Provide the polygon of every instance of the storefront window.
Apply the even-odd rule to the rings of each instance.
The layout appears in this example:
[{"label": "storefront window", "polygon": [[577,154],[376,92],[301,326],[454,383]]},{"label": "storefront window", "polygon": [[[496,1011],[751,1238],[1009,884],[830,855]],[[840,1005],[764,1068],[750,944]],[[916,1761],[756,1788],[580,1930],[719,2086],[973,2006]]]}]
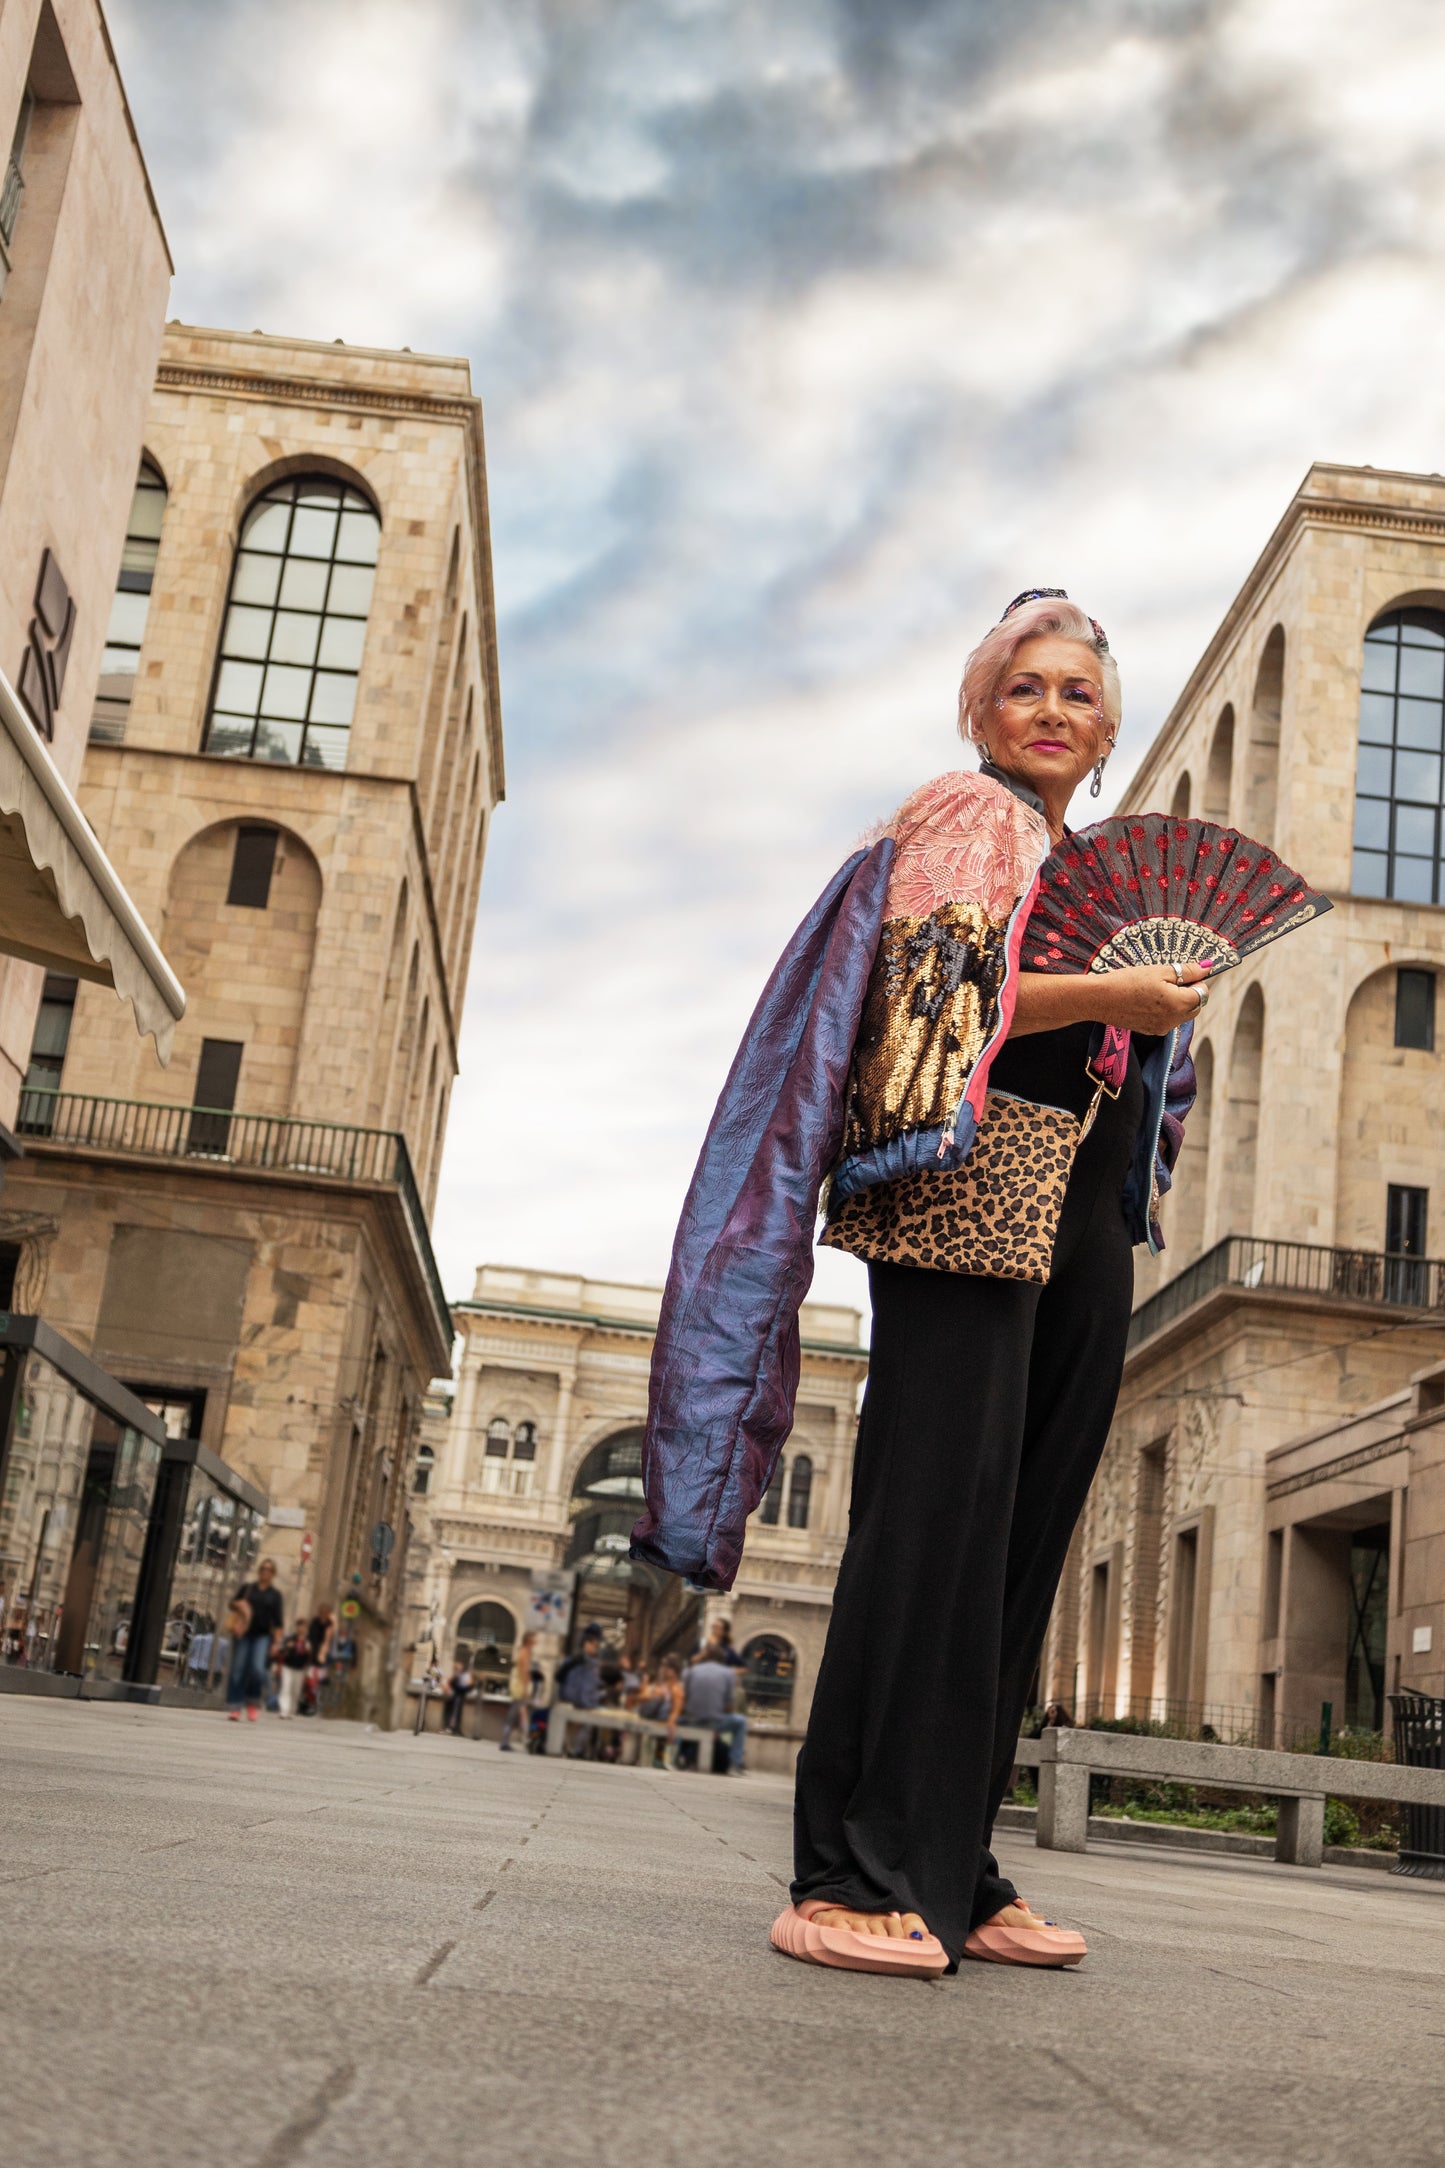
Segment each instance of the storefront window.
[{"label": "storefront window", "polygon": [[160,1456],[157,1440],[107,1414],[35,1347],[0,1349],[0,1391],[7,1409],[0,1469],[0,1661],[37,1670],[119,1679],[123,1671],[135,1591]]},{"label": "storefront window", "polygon": [[230,1647],[223,1629],[227,1605],[236,1588],[252,1577],[261,1541],[261,1515],[227,1493],[203,1468],[191,1465],[181,1508],[181,1529],[156,1675],[160,1684],[208,1694],[224,1680],[229,1663]]}]

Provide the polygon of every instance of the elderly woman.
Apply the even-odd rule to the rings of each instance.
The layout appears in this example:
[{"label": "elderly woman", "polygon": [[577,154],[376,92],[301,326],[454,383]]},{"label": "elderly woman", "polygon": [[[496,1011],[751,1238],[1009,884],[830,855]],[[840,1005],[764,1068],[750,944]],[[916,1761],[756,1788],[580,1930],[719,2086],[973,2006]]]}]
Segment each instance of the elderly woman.
[{"label": "elderly woman", "polygon": [[745,1517],[762,1493],[789,1425],[797,1375],[797,1312],[811,1269],[812,1202],[829,1175],[825,1240],[868,1261],[873,1317],[869,1378],[855,1454],[850,1528],[797,1779],[793,1902],[773,1928],[774,1946],[811,1962],[894,1973],[943,1972],[967,1955],[1004,1963],[1075,1964],[1085,1943],[1040,1919],[1001,1874],[988,1846],[1066,1549],[1104,1445],[1122,1372],[1136,1241],[1159,1247],[1157,1211],[1192,1090],[1185,1027],[1206,998],[1196,969],[1156,965],[1074,977],[1020,973],[1019,946],[1042,860],[1061,837],[1072,793],[1091,772],[1095,795],[1119,727],[1119,677],[1101,628],[1055,589],[1020,596],[966,662],[959,728],[981,757],[981,774],[952,773],[922,788],[827,890],[774,972],[719,1105],[683,1215],[657,1341],[644,1469],[648,1503],[633,1549],[711,1588],[730,1585]]}]

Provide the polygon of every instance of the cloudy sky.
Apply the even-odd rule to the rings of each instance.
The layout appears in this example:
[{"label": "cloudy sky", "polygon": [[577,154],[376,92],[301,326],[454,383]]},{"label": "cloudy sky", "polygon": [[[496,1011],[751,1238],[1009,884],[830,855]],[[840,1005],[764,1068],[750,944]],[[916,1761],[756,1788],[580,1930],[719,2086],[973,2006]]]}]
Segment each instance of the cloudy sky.
[{"label": "cloudy sky", "polygon": [[[1133,765],[1312,458],[1434,470],[1445,454],[1445,160],[1439,110],[1445,14],[1433,0],[743,0],[108,0],[108,13],[178,267],[172,313],[187,321],[467,354],[486,406],[509,792],[498,818],[483,892],[436,1234],[448,1287],[461,1294],[483,1258],[644,1280],[662,1276],[683,1185],[736,1040],[777,949],[859,831],[925,777],[959,763],[951,716],[963,652],[1019,588],[1062,584],[1106,624],[1125,679],[1126,716],[1115,781]],[[815,1293],[866,1303],[861,1267],[823,1252]]]}]

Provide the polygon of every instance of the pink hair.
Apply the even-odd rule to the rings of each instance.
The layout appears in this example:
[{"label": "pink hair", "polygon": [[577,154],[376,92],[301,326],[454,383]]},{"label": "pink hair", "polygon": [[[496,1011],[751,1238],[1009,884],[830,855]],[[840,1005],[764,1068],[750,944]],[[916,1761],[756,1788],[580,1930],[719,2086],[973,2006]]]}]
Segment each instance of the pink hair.
[{"label": "pink hair", "polygon": [[1110,736],[1117,735],[1122,709],[1119,673],[1112,654],[1097,645],[1093,622],[1083,610],[1066,599],[1047,598],[1024,603],[986,634],[966,659],[959,695],[959,733],[968,744],[980,745],[985,718],[990,712],[997,688],[1011,667],[1020,645],[1036,636],[1051,634],[1078,641],[1094,653],[1102,674],[1102,709]]}]

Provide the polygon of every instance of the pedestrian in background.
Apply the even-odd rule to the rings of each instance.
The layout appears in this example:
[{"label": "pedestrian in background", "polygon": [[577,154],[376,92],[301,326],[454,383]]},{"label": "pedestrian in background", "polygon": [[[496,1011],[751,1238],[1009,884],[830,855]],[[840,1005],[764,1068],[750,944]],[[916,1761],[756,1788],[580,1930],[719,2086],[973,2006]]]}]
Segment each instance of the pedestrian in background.
[{"label": "pedestrian in background", "polygon": [[230,1618],[231,1662],[226,1695],[228,1720],[240,1722],[243,1704],[250,1722],[259,1720],[260,1705],[267,1691],[270,1656],[281,1639],[284,1616],[280,1591],[275,1585],[276,1562],[265,1557],[259,1562],[255,1581],[243,1584],[232,1597]]},{"label": "pedestrian in background", "polygon": [[729,1773],[739,1775],[745,1773],[746,1716],[736,1708],[736,1671],[708,1648],[689,1666],[684,1683],[683,1722],[707,1728],[726,1740],[729,1748]]},{"label": "pedestrian in background", "polygon": [[664,1769],[670,1766],[669,1760],[684,1699],[680,1665],[674,1656],[663,1658],[655,1677],[645,1677],[637,1699],[637,1714],[651,1722],[667,1724],[667,1738],[659,1739],[654,1735],[643,1735],[639,1751],[639,1764]]},{"label": "pedestrian in background", "polygon": [[[557,1670],[555,1698],[579,1709],[596,1709],[602,1702],[601,1652],[603,1643],[601,1626],[590,1622],[583,1632],[580,1649],[564,1660]],[[569,1750],[572,1758],[595,1759],[597,1740],[597,1726],[590,1726],[578,1732],[574,1746]]]},{"label": "pedestrian in background", "polygon": [[703,1654],[730,1668],[743,1669],[746,1661],[733,1645],[731,1622],[724,1618],[718,1618],[713,1622]]},{"label": "pedestrian in background", "polygon": [[537,1638],[536,1631],[528,1631],[523,1636],[515,1651],[508,1682],[508,1706],[503,1725],[499,1751],[512,1751],[510,1742],[513,1729],[521,1726],[524,1748],[527,1742],[529,1709],[533,1685],[532,1652]]},{"label": "pedestrian in background", "polygon": [[312,1663],[310,1644],[306,1622],[298,1617],[291,1632],[281,1644],[279,1663],[279,1714],[283,1719],[295,1716],[300,1700],[303,1683]]},{"label": "pedestrian in background", "polygon": [[444,1703],[443,1730],[453,1736],[461,1736],[462,1712],[474,1686],[473,1674],[464,1660],[459,1658],[454,1663],[451,1677],[446,1688]]}]

